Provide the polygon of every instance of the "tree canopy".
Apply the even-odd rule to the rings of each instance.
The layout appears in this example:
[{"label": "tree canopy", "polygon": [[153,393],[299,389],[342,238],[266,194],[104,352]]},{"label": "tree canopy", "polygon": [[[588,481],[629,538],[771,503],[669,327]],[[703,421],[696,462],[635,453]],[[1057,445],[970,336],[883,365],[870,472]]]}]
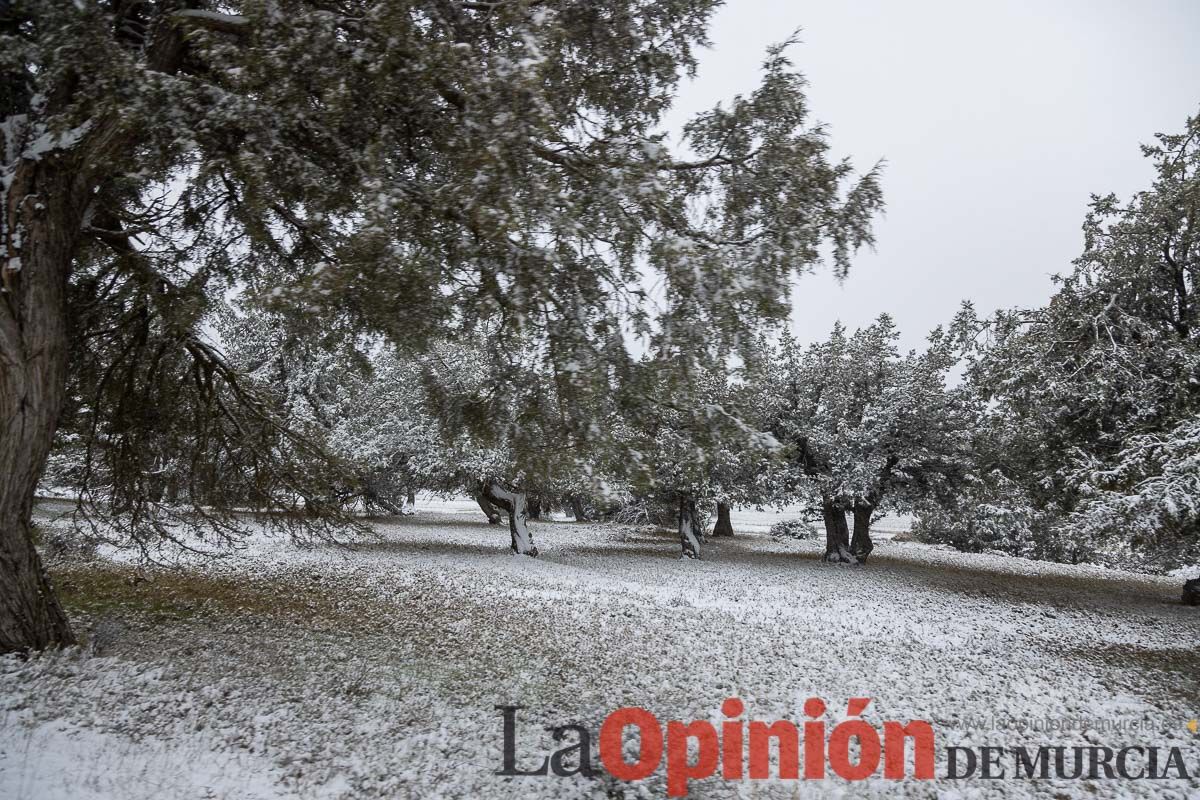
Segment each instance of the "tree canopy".
[{"label": "tree canopy", "polygon": [[1124,202],[1112,195],[1094,197],[1084,227],[1084,249],[1070,273],[1056,278],[1058,289],[1045,308],[1004,310],[986,321],[967,314],[978,343],[967,373],[970,385],[987,407],[978,424],[974,476],[969,495],[949,517],[934,515],[927,521],[932,533],[971,547],[997,547],[1028,555],[1077,561],[1100,560],[1162,568],[1194,563],[1200,554],[1195,427],[1200,407],[1200,334],[1196,290],[1200,269],[1200,117],[1189,119],[1184,133],[1160,136],[1142,151],[1156,167],[1153,185]]},{"label": "tree canopy", "polygon": [[784,313],[790,279],[827,257],[843,273],[855,248],[871,241],[870,218],[882,206],[877,174],[830,158],[824,130],[810,122],[803,83],[780,44],[766,55],[760,87],[692,119],[676,148],[660,125],[680,79],[692,73],[715,2],[537,0],[479,3],[452,0],[203,2],[21,0],[0,10],[0,136],[4,160],[3,287],[8,301],[0,315],[0,465],[8,483],[0,494],[0,534],[13,571],[0,624],[0,650],[70,638],[30,541],[29,512],[58,421],[77,447],[102,457],[83,492],[114,518],[133,512],[128,528],[166,533],[155,498],[173,470],[190,476],[170,491],[197,512],[216,499],[227,477],[275,505],[281,497],[316,497],[328,482],[320,468],[302,472],[288,466],[287,455],[307,448],[306,463],[332,463],[211,340],[211,327],[229,298],[286,316],[295,329],[324,337],[323,347],[367,346],[379,336],[414,354],[439,341],[485,341],[489,361],[514,368],[531,357],[546,369],[570,413],[562,422],[577,439],[593,435],[591,403],[625,362],[625,334],[633,332],[696,358],[741,347],[757,323]]}]

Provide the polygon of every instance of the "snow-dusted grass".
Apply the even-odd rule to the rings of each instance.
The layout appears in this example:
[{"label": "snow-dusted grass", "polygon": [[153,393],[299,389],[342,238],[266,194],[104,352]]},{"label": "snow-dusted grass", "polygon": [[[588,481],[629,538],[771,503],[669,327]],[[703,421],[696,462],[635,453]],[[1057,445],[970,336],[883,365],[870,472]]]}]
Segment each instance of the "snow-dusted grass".
[{"label": "snow-dusted grass", "polygon": [[[757,533],[709,543],[702,563],[679,561],[677,541],[661,532],[588,524],[532,523],[541,558],[511,557],[506,528],[486,525],[478,513],[437,513],[427,508],[418,517],[379,523],[380,539],[352,550],[257,540],[231,558],[152,569],[114,560],[56,566],[55,575],[84,633],[95,628],[99,654],[80,652],[0,662],[0,798],[300,797],[465,798],[628,796],[663,797],[663,773],[639,785],[580,779],[500,777],[500,704],[522,705],[523,763],[539,761],[552,745],[541,725],[581,722],[595,732],[605,714],[622,705],[641,705],[666,719],[719,719],[720,701],[737,694],[751,718],[804,720],[800,706],[811,695],[827,700],[831,724],[842,718],[848,696],[872,697],[868,721],[929,719],[937,730],[939,758],[945,745],[1136,744],[1183,747],[1189,767],[1200,762],[1200,742],[1184,726],[1200,712],[1200,612],[1177,605],[1179,580],[989,556],[972,556],[912,543],[884,542],[866,568],[821,564],[816,541],[778,542]],[[1197,797],[1198,784],[1179,781],[949,781],[896,783],[881,778],[865,782],[694,782],[691,797],[926,796]],[[969,729],[972,718],[1038,722],[1050,718],[1090,718],[1091,730],[1058,732]],[[1137,723],[1137,731],[1100,729]]]}]

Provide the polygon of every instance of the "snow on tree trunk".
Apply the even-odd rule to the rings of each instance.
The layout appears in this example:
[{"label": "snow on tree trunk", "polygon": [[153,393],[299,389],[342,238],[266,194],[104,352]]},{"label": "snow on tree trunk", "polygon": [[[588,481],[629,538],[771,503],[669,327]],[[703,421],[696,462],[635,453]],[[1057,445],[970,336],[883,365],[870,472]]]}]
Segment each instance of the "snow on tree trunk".
[{"label": "snow on tree trunk", "polygon": [[846,521],[845,510],[829,499],[824,499],[822,509],[823,520],[825,525],[827,542],[824,560],[833,563],[857,563],[849,548],[849,531]]},{"label": "snow on tree trunk", "polygon": [[475,494],[475,499],[488,520],[489,524],[500,524],[501,520],[501,515],[499,511],[489,500],[485,493],[481,492]]},{"label": "snow on tree trunk", "polygon": [[44,470],[65,393],[67,374],[67,323],[65,291],[79,220],[67,209],[69,192],[62,182],[47,180],[36,186],[38,202],[24,202],[35,188],[22,166],[9,176],[9,203],[2,209],[7,235],[0,267],[3,289],[0,295],[0,653],[73,644],[74,637],[34,546],[31,518],[36,488]]},{"label": "snow on tree trunk", "polygon": [[712,535],[715,537],[720,536],[733,536],[734,533],[731,522],[730,515],[731,510],[729,504],[722,502],[717,502],[717,520],[714,526]]},{"label": "snow on tree trunk", "polygon": [[533,545],[532,535],[527,524],[528,509],[526,492],[511,491],[497,483],[488,484],[486,492],[487,499],[505,510],[508,514],[511,537],[511,547],[514,552],[521,555],[538,556],[538,549]]},{"label": "snow on tree trunk", "polygon": [[874,511],[874,506],[863,503],[856,503],[853,510],[854,523],[853,528],[853,536],[850,546],[850,553],[861,563],[865,563],[873,549],[873,545],[870,535],[871,518]]},{"label": "snow on tree trunk", "polygon": [[575,495],[571,495],[570,502],[572,511],[575,521],[580,522],[586,521],[586,514],[581,496]]},{"label": "snow on tree trunk", "polygon": [[700,533],[698,521],[698,513],[695,500],[687,495],[682,495],[680,501],[678,521],[683,558],[699,559],[701,555]]}]

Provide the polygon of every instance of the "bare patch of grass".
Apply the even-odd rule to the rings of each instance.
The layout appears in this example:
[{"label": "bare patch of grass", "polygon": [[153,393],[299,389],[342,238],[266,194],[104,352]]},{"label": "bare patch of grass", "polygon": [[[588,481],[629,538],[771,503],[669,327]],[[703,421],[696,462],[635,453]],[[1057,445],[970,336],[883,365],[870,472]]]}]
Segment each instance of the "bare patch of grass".
[{"label": "bare patch of grass", "polygon": [[303,624],[307,627],[344,626],[349,619],[370,619],[354,612],[348,603],[330,595],[320,583],[284,582],[278,579],[264,580],[162,568],[145,568],[100,562],[64,564],[51,568],[51,576],[68,613],[98,618],[136,616],[152,622],[172,622],[203,615],[221,616],[244,615],[267,617],[277,621]]}]

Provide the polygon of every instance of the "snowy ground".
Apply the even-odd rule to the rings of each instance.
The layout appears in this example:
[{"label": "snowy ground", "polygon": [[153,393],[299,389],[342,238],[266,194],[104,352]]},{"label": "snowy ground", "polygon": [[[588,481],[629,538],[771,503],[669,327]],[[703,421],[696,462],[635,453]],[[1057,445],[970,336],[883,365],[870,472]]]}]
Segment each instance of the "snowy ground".
[{"label": "snowy ground", "polygon": [[[109,560],[55,567],[56,579],[82,632],[91,634],[99,650],[0,662],[0,798],[488,798],[664,796],[663,771],[636,785],[574,778],[501,777],[501,704],[522,705],[520,757],[526,767],[552,749],[542,725],[580,722],[595,733],[606,714],[623,705],[641,705],[665,719],[720,721],[720,701],[736,694],[754,719],[802,721],[805,698],[824,697],[831,726],[843,717],[847,697],[872,697],[868,721],[929,719],[936,729],[940,776],[946,745],[1150,745],[1182,747],[1189,768],[1200,765],[1200,741],[1185,725],[1200,713],[1200,611],[1177,605],[1178,580],[959,553],[912,543],[884,542],[868,567],[830,566],[818,561],[818,542],[777,542],[755,532],[709,546],[704,563],[680,562],[674,538],[646,530],[561,522],[533,523],[540,559],[509,556],[506,533],[466,507],[456,514],[443,508],[379,524],[380,540],[352,550],[261,541],[222,561],[152,569]],[[890,781],[693,782],[691,797],[1200,797],[1197,781]],[[1059,732],[970,727],[989,720],[1036,725],[1053,718],[1089,728]]]},{"label": "snowy ground", "polygon": [[[766,533],[774,523],[799,517],[803,508],[797,505],[774,509],[732,508],[731,521],[737,531]],[[421,512],[474,514],[478,512],[477,502],[467,497],[445,499],[426,493],[421,493],[417,495],[416,509]],[[897,533],[908,532],[911,524],[911,517],[904,515],[888,515],[873,523],[874,538],[886,539]],[[556,513],[551,516],[557,521],[570,521],[571,517],[565,513]]]}]

